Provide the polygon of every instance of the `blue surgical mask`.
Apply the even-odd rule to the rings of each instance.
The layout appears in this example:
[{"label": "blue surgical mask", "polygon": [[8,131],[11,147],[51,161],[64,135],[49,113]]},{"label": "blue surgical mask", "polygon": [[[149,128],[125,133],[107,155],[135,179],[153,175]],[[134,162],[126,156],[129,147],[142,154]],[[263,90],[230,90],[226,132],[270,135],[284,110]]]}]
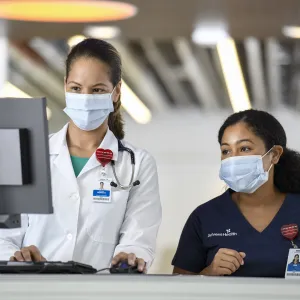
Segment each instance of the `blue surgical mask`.
[{"label": "blue surgical mask", "polygon": [[66,102],[66,107],[64,111],[72,120],[77,127],[83,130],[88,131],[94,130],[101,126],[108,117],[110,113],[114,111],[114,109],[112,97],[112,93],[100,94],[83,94],[71,93],[65,92]]},{"label": "blue surgical mask", "polygon": [[271,165],[268,171],[265,171],[263,165],[263,157],[267,155],[272,149],[272,147],[266,154],[262,156],[258,155],[240,156],[236,156],[225,159],[221,162],[221,166],[219,175],[220,179],[224,181],[229,187],[236,192],[249,193],[253,193],[261,186],[268,181],[269,171],[273,165]]}]

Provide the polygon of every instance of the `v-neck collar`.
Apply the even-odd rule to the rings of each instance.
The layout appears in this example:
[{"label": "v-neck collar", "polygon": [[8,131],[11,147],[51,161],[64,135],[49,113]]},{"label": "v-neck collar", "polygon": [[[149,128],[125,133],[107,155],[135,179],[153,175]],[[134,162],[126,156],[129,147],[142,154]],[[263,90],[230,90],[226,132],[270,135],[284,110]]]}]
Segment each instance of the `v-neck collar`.
[{"label": "v-neck collar", "polygon": [[285,211],[288,204],[288,201],[290,194],[286,194],[286,196],[280,208],[274,217],[264,230],[262,231],[261,232],[254,228],[246,218],[240,210],[236,203],[233,201],[232,196],[232,192],[230,189],[226,192],[227,194],[227,201],[234,211],[236,211],[237,218],[239,218],[241,222],[245,223],[248,228],[252,231],[257,234],[262,235],[266,234],[277,222],[277,221],[284,212]]}]

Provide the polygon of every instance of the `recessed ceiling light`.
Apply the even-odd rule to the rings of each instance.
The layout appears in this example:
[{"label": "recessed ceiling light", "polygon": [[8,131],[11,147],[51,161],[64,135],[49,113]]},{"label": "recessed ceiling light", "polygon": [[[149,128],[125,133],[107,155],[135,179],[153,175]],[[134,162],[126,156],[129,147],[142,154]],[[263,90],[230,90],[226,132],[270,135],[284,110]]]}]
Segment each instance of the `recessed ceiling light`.
[{"label": "recessed ceiling light", "polygon": [[70,48],[71,48],[79,43],[85,39],[87,38],[83,35],[76,35],[71,37],[70,37],[67,42]]},{"label": "recessed ceiling light", "polygon": [[[32,98],[32,97],[14,85],[9,82],[5,82],[3,87],[0,91],[0,97],[7,98]],[[52,116],[52,111],[47,106],[46,109],[47,119],[50,120]]]},{"label": "recessed ceiling light", "polygon": [[0,1],[0,18],[14,20],[45,22],[88,22],[113,21],[125,19],[132,17],[137,13],[137,9],[134,5],[122,2],[108,1],[103,1],[83,0],[79,1],[73,0],[74,1],[60,0],[47,0],[49,1],[42,0],[36,1],[17,0],[13,1]]},{"label": "recessed ceiling light", "polygon": [[234,40],[229,38],[224,40],[217,44],[217,50],[226,85],[234,112],[242,111],[251,108],[251,105],[241,66],[236,47]]},{"label": "recessed ceiling light", "polygon": [[46,113],[48,122],[52,117],[52,112],[50,108],[46,107]]},{"label": "recessed ceiling light", "polygon": [[101,39],[111,39],[115,38],[120,35],[121,32],[119,28],[115,26],[88,26],[84,31],[85,34],[90,37]]},{"label": "recessed ceiling light", "polygon": [[282,30],[282,32],[286,37],[295,38],[300,38],[300,27],[298,26],[284,26]]},{"label": "recessed ceiling light", "polygon": [[150,111],[140,99],[123,80],[121,90],[122,94],[121,101],[122,105],[124,108],[133,119],[138,123],[142,124],[146,124],[150,122],[152,117],[151,113]]},{"label": "recessed ceiling light", "polygon": [[214,46],[221,41],[227,39],[229,36],[227,31],[227,27],[223,23],[207,22],[205,23],[198,24],[192,34],[192,39],[196,44],[210,46]]}]

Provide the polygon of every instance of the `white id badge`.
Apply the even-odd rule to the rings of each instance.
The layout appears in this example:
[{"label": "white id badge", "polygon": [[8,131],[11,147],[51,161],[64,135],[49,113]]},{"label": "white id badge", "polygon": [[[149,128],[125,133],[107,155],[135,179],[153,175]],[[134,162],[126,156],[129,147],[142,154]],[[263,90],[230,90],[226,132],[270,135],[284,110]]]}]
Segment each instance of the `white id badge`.
[{"label": "white id badge", "polygon": [[97,188],[93,190],[93,201],[97,203],[111,203],[111,185],[112,179],[105,178],[101,178],[98,183],[98,187]]},{"label": "white id badge", "polygon": [[300,279],[300,249],[290,249],[289,252],[286,269],[285,278],[288,279]]}]

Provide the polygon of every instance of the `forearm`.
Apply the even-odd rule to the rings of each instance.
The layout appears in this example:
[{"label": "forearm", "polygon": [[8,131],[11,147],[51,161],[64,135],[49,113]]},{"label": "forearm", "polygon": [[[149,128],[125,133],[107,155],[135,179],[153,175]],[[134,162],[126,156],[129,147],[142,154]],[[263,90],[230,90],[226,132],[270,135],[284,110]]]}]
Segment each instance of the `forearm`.
[{"label": "forearm", "polygon": [[138,258],[143,259],[146,264],[146,268],[149,269],[154,259],[155,254],[156,242],[159,227],[161,222],[162,214],[162,209],[160,201],[159,192],[158,179],[155,161],[152,157],[146,154],[140,166],[138,177],[141,183],[139,187],[131,190],[129,196],[125,217],[120,232],[120,237],[119,244],[115,250],[115,255],[121,252],[129,254],[134,254]]},{"label": "forearm", "polygon": [[186,269],[179,268],[175,266],[173,270],[173,274],[191,275],[199,275],[210,276],[211,274],[209,267],[207,267],[204,269],[199,273],[197,273],[185,270]]}]

